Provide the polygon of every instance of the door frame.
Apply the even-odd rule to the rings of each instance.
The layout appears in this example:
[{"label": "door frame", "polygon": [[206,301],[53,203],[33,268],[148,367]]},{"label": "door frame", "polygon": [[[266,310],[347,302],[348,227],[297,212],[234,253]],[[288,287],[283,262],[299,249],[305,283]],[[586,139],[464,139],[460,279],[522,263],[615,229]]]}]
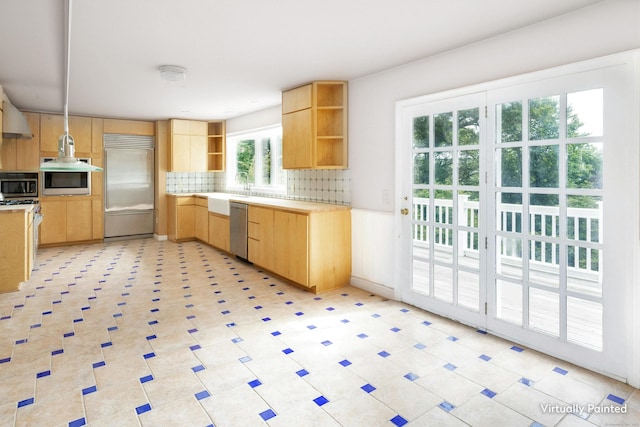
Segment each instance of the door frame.
[{"label": "door frame", "polygon": [[[619,338],[606,345],[622,350],[610,361],[612,351],[608,351],[608,356],[587,361],[577,360],[571,352],[550,350],[547,342],[545,353],[629,383],[636,387],[640,387],[640,323],[634,313],[640,305],[640,270],[637,261],[640,257],[640,202],[627,194],[640,194],[640,123],[640,49],[630,52],[613,55],[504,79],[399,101],[396,102],[395,135],[396,139],[395,180],[396,201],[395,206],[396,253],[395,260],[395,298],[403,301],[403,290],[406,285],[406,265],[410,265],[407,256],[408,249],[402,245],[403,223],[400,209],[411,209],[408,200],[404,200],[402,174],[406,172],[407,159],[403,159],[406,131],[402,117],[403,110],[413,105],[432,102],[534,82],[607,67],[622,66],[623,71],[609,78],[622,79],[625,91],[613,95],[622,99],[620,109],[627,113],[622,117],[610,118],[618,127],[616,136],[630,143],[624,147],[627,155],[615,159],[605,156],[606,182],[626,182],[622,189],[607,189],[608,205],[605,209],[605,218],[615,216],[615,211],[624,212],[624,221],[610,221],[604,226],[608,233],[625,237],[620,241],[615,241],[621,248],[616,259],[610,256],[608,269],[620,271],[612,275],[614,281],[621,282],[615,293],[609,292],[604,303],[623,308],[612,317],[605,313],[603,339],[607,340],[607,328],[622,328]],[[497,331],[495,334],[517,342],[516,338]],[[522,343],[535,349],[546,343]],[[479,326],[463,319],[455,319],[461,322]],[[437,313],[438,307],[428,307]],[[623,223],[625,232],[620,232]],[[514,325],[513,333],[519,328]],[[492,169],[485,165],[485,171]],[[487,298],[492,297],[486,292]]]}]

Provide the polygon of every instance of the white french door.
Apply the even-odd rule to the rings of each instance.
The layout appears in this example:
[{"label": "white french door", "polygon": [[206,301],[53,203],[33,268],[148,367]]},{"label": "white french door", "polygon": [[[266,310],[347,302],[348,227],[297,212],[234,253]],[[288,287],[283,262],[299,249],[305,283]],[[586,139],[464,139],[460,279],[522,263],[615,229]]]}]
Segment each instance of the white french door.
[{"label": "white french door", "polygon": [[398,275],[402,300],[430,311],[449,317],[570,361],[620,377],[625,375],[625,358],[619,350],[624,344],[624,288],[615,269],[616,248],[605,243],[615,241],[625,229],[613,225],[617,197],[607,190],[624,184],[614,172],[616,152],[625,147],[614,127],[619,91],[615,77],[621,70],[611,67],[508,86],[488,85],[484,91],[451,97],[425,97],[397,103],[398,142],[397,176],[400,201],[397,216],[400,237]]}]

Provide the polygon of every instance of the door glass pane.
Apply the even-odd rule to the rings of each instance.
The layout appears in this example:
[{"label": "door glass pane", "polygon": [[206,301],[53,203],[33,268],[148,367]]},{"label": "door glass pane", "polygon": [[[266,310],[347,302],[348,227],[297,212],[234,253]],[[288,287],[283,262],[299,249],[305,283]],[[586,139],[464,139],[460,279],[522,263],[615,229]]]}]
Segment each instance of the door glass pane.
[{"label": "door glass pane", "polygon": [[458,196],[458,226],[465,228],[458,231],[458,264],[471,268],[478,269],[480,268],[479,262],[480,246],[479,228],[480,224],[480,211],[479,192],[470,192],[460,192]]},{"label": "door glass pane", "polygon": [[479,108],[472,109],[458,111],[458,145],[464,146],[465,145],[478,145],[480,140]]},{"label": "door glass pane", "polygon": [[497,171],[496,175],[498,180],[498,186],[511,187],[522,187],[522,148],[506,148],[496,150],[496,165]]},{"label": "door glass pane", "polygon": [[460,150],[458,154],[458,181],[459,185],[475,186],[479,185],[479,150]]},{"label": "door glass pane", "polygon": [[534,329],[537,329],[555,336],[559,336],[559,295],[554,292],[550,292],[535,288],[529,288],[529,326]]},{"label": "door glass pane", "polygon": [[523,274],[522,251],[522,239],[508,236],[496,236],[496,274],[522,280]]},{"label": "door glass pane", "polygon": [[479,284],[480,282],[478,274],[465,271],[458,271],[458,305],[468,308],[475,311],[479,311],[480,300],[479,297]]},{"label": "door glass pane", "polygon": [[603,165],[602,150],[602,143],[584,143],[580,144],[567,144],[567,188],[575,188],[598,189],[602,189],[602,169]]},{"label": "door glass pane", "polygon": [[435,184],[440,185],[453,185],[453,159],[451,151],[444,151],[442,152],[434,152],[435,174]]},{"label": "door glass pane", "polygon": [[559,188],[559,145],[550,145],[548,146],[534,146],[529,148],[529,153],[530,159],[529,163],[530,187],[553,188]]},{"label": "door glass pane", "polygon": [[571,195],[567,197],[567,239],[596,243],[602,243],[602,229],[601,225],[602,215],[602,196],[595,196]]},{"label": "door glass pane", "polygon": [[520,284],[501,280],[496,280],[496,317],[502,320],[518,325],[522,325],[522,287]]},{"label": "door glass pane", "polygon": [[413,148],[429,148],[429,116],[422,116],[420,117],[415,117],[413,120]]},{"label": "door glass pane", "polygon": [[438,265],[434,265],[434,297],[449,303],[453,302],[453,268]]},{"label": "door glass pane", "polygon": [[572,93],[567,94],[567,137],[572,138],[590,136],[603,136],[603,88],[596,89]]},{"label": "door glass pane", "polygon": [[496,132],[497,142],[505,143],[522,141],[522,102],[512,102],[496,105]]},{"label": "door glass pane", "polygon": [[429,227],[427,223],[429,220],[429,190],[423,189],[415,189],[413,192],[413,209],[412,216],[413,222],[412,227],[414,256],[418,256],[427,259],[429,258]]},{"label": "door glass pane", "polygon": [[601,303],[589,301],[569,296],[567,298],[567,340],[599,351],[602,351],[603,315],[603,308]]},{"label": "door glass pane", "polygon": [[559,138],[560,122],[560,110],[559,106],[560,100],[560,96],[552,96],[550,97],[538,98],[529,100],[529,140],[533,141],[538,140],[547,140]]},{"label": "door glass pane", "polygon": [[429,276],[430,264],[429,262],[420,260],[415,258],[413,261],[412,285],[414,290],[426,295],[430,295],[430,290],[429,286],[430,280]]},{"label": "door glass pane", "polygon": [[445,147],[453,145],[453,113],[449,112],[450,113],[446,113],[438,114],[434,115],[434,129],[435,147]]},{"label": "door glass pane", "polygon": [[429,153],[418,153],[414,155],[414,173],[413,184],[422,184],[426,185],[429,184]]}]

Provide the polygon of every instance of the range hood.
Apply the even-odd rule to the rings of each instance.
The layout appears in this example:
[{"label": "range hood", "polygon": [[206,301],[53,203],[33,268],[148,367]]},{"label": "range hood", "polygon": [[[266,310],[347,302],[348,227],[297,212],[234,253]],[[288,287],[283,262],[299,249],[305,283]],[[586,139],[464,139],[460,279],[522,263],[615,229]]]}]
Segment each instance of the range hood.
[{"label": "range hood", "polygon": [[29,139],[33,138],[33,135],[24,116],[16,107],[12,105],[6,94],[3,94],[2,104],[3,102],[3,116],[2,137],[10,139],[16,138],[23,139]]},{"label": "range hood", "polygon": [[64,90],[65,88],[64,101],[64,133],[58,137],[58,157],[52,161],[40,163],[40,171],[79,171],[94,172],[103,171],[102,168],[85,163],[75,158],[75,146],[73,137],[69,134],[69,114],[68,110],[69,90],[70,46],[71,48],[71,16],[72,0],[68,0],[67,9],[68,14],[67,18],[66,49],[66,60]]}]

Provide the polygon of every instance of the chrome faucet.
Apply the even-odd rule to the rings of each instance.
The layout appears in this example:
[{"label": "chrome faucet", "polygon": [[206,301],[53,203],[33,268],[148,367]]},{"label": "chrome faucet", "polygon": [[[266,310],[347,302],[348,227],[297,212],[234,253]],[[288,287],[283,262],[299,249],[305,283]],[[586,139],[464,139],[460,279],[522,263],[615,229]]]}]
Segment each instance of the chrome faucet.
[{"label": "chrome faucet", "polygon": [[251,187],[251,183],[249,182],[248,173],[243,171],[238,171],[236,174],[236,181],[238,182],[242,182],[242,180],[239,180],[238,177],[243,178],[244,178],[243,186],[244,190],[248,192],[250,196]]}]

